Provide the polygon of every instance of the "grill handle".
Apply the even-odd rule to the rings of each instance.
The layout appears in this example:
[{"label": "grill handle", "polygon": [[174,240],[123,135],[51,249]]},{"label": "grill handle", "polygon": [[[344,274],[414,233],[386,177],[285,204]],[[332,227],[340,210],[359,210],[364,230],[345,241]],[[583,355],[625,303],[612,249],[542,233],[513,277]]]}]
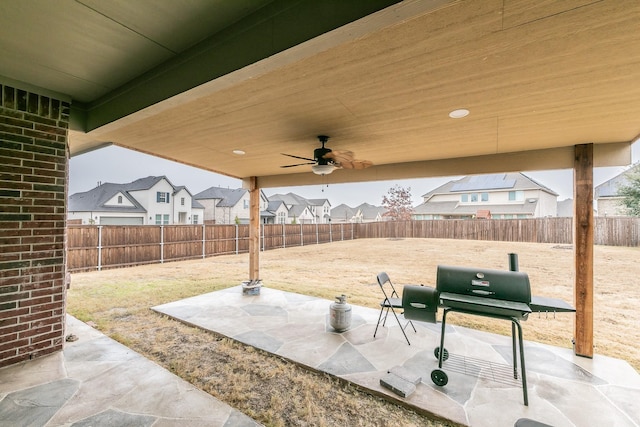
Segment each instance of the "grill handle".
[{"label": "grill handle", "polygon": [[495,295],[496,292],[488,291],[477,289],[471,289],[470,292],[476,294],[483,296]]}]

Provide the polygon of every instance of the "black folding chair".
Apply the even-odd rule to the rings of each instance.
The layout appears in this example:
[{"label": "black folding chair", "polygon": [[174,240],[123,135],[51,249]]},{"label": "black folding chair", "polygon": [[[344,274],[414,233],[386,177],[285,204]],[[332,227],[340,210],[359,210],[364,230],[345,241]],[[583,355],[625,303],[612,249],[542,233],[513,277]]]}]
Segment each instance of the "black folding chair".
[{"label": "black folding chair", "polygon": [[[375,339],[381,320],[384,327],[385,326],[387,317],[390,310],[392,312],[398,323],[409,346],[410,342],[405,332],[406,328],[410,323],[415,333],[417,332],[411,320],[408,321],[403,328],[395,309],[403,309],[402,300],[386,272],[382,272],[377,275],[377,281],[383,293],[384,298],[380,303],[381,309],[377,325],[374,334]],[[382,317],[384,311],[384,320]]]}]

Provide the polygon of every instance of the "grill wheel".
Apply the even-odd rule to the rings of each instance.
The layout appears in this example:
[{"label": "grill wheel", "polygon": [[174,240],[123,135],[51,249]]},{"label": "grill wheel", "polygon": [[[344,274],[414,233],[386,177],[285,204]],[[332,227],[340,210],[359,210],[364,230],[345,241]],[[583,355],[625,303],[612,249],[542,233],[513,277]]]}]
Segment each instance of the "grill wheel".
[{"label": "grill wheel", "polygon": [[[443,351],[443,359],[441,360],[445,361],[449,358],[449,354],[447,349],[445,348]],[[439,347],[435,347],[437,348],[434,348],[434,354],[436,359],[439,359]]]},{"label": "grill wheel", "polygon": [[431,371],[431,378],[434,384],[438,386],[443,386],[447,384],[448,382],[448,378],[447,374],[443,371],[439,369],[438,369]]}]

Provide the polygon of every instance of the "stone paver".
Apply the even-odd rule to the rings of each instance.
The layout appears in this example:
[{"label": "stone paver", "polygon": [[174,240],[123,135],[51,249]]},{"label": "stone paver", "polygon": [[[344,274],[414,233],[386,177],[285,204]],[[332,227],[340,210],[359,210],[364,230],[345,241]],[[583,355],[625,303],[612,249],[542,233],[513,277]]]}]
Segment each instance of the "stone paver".
[{"label": "stone paver", "polygon": [[[640,426],[640,376],[627,362],[597,355],[592,360],[575,356],[571,350],[525,341],[529,406],[523,405],[523,390],[519,379],[514,379],[511,364],[511,338],[447,324],[446,346],[450,355],[441,368],[447,373],[449,381],[445,387],[436,386],[431,380],[431,371],[438,367],[433,348],[439,347],[440,325],[414,321],[417,331],[406,330],[412,344],[408,346],[399,327],[392,322],[380,327],[376,339],[373,335],[379,310],[352,306],[352,326],[346,331],[338,333],[329,324],[330,301],[262,287],[260,296],[243,296],[239,286],[155,307],[156,311],[267,350],[301,364],[339,377],[421,411],[474,427],[512,426],[520,418],[528,418],[559,427],[593,425]],[[523,325],[525,339],[528,330]],[[391,387],[382,386],[381,380]],[[388,377],[390,370],[395,377]]]}]

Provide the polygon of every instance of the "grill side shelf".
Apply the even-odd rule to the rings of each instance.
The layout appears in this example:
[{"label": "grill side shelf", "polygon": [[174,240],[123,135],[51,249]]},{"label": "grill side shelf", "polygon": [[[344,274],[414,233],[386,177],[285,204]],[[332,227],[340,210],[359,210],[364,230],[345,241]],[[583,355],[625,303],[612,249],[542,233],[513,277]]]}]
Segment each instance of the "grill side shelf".
[{"label": "grill side shelf", "polygon": [[532,312],[542,313],[549,312],[576,312],[575,308],[566,302],[560,299],[554,298],[542,297],[536,296],[532,296],[531,301],[529,305]]}]

